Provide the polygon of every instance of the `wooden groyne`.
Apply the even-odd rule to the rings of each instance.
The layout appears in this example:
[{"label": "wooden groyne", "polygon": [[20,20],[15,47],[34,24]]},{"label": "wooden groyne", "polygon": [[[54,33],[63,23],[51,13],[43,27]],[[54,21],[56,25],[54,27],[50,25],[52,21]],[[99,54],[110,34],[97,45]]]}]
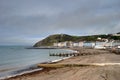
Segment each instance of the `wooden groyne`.
[{"label": "wooden groyne", "polygon": [[49,56],[55,56],[64,57],[75,56],[79,56],[92,55],[96,55],[101,53],[99,52],[94,53],[96,52],[93,53],[89,52],[84,53],[86,52],[82,53],[50,53]]},{"label": "wooden groyne", "polygon": [[63,57],[76,56],[89,55],[91,54],[87,53],[50,53],[49,56],[56,56]]},{"label": "wooden groyne", "polygon": [[63,57],[76,56],[78,54],[74,53],[50,53],[49,56],[56,56]]},{"label": "wooden groyne", "polygon": [[76,56],[88,55],[89,54],[79,53],[50,53],[49,56],[56,56],[63,57]]}]

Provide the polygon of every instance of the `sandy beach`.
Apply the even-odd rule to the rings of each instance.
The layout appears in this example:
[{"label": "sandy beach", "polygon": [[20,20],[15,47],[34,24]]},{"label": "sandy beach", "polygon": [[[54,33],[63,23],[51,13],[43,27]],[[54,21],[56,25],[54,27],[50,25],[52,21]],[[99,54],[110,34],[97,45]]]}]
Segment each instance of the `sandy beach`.
[{"label": "sandy beach", "polygon": [[[36,72],[23,75],[8,79],[5,80],[119,80],[120,78],[120,66],[114,65],[109,65],[107,66],[90,66],[74,67],[67,67],[51,69],[48,68],[43,70],[44,71],[38,71]],[[120,55],[117,55],[108,51],[104,50],[87,49],[76,49],[79,50],[81,54],[82,53],[88,54],[88,53],[91,55],[87,55],[72,57],[70,58],[59,62],[55,64],[73,64],[90,63],[120,63]]]}]

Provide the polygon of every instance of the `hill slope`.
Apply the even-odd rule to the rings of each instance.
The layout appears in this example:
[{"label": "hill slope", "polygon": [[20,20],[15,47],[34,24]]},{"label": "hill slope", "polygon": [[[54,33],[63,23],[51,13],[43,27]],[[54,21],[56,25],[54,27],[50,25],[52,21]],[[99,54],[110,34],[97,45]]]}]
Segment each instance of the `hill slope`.
[{"label": "hill slope", "polygon": [[56,35],[51,35],[44,39],[38,42],[34,45],[34,47],[45,46],[50,46],[54,44],[52,43],[58,42],[71,41],[75,41],[79,40],[79,37],[75,36],[71,36],[66,34],[54,34]]},{"label": "hill slope", "polygon": [[71,41],[75,42],[84,41],[96,41],[98,37],[105,38],[109,39],[120,40],[120,36],[104,35],[105,34],[101,35],[97,35],[85,36],[75,36],[64,34],[53,34],[55,35],[51,35],[44,39],[36,43],[35,43],[33,47],[47,46],[50,46],[54,44],[52,43],[58,42]]}]

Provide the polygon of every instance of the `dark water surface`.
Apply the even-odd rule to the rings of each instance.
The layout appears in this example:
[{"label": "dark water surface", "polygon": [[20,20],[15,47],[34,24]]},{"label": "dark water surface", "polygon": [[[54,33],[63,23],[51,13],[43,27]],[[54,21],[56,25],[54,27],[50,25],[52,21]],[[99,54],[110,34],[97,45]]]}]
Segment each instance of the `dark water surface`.
[{"label": "dark water surface", "polygon": [[24,46],[0,46],[0,78],[1,78],[14,75],[25,73],[26,70],[27,72],[32,70],[33,72],[36,68],[37,71],[36,64],[39,63],[48,61],[52,61],[54,60],[64,58],[62,57],[50,57],[49,54],[50,53],[68,52],[71,52],[71,50],[59,49],[26,49],[26,47]]}]

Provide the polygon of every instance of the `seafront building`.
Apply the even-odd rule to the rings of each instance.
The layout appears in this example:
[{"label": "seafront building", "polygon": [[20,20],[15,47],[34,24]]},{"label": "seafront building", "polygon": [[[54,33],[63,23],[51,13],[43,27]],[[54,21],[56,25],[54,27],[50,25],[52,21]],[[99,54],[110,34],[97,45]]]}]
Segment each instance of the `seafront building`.
[{"label": "seafront building", "polygon": [[[120,46],[120,41],[118,40],[111,40],[109,41],[106,39],[103,40],[102,38],[102,41],[91,42],[87,42],[83,41],[77,42],[68,41],[56,43],[53,44],[54,47],[66,47],[70,48],[77,47],[85,47],[89,48],[102,49],[111,48],[116,46]],[[99,39],[100,39],[100,38],[99,37]]]},{"label": "seafront building", "polygon": [[53,46],[56,47],[67,47],[71,48],[76,47],[88,47],[93,48],[95,46],[95,42],[86,42],[82,41],[78,42],[67,41],[65,42],[53,43]]},{"label": "seafront building", "polygon": [[64,41],[66,42],[53,43],[53,46],[56,47],[71,47],[69,48],[76,47],[83,47],[83,42],[76,42],[68,41]]},{"label": "seafront building", "polygon": [[53,43],[53,46],[56,47],[69,47],[73,45],[72,42],[69,42],[67,41],[65,42]]},{"label": "seafront building", "polygon": [[120,31],[119,33],[111,34],[114,36],[120,36]]}]

